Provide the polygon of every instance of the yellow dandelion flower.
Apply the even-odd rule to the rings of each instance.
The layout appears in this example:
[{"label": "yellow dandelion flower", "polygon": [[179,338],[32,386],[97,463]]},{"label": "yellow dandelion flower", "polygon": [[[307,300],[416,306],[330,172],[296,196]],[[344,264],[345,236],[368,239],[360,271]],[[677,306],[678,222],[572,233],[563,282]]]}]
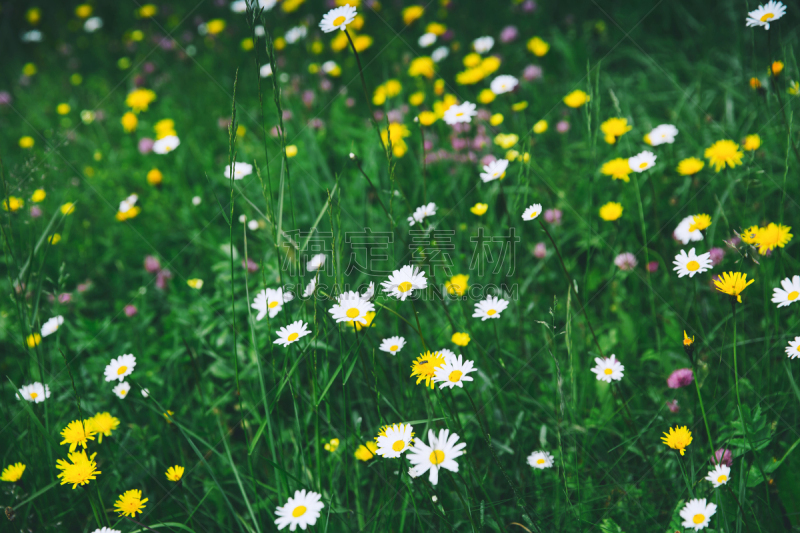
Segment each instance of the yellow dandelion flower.
[{"label": "yellow dandelion flower", "polygon": [[547,54],[550,48],[550,44],[545,41],[538,36],[534,36],[528,41],[527,46],[528,50],[536,56],[541,57]]},{"label": "yellow dandelion flower", "polygon": [[474,214],[478,216],[481,216],[487,212],[488,208],[488,204],[479,202],[470,208],[470,211]]},{"label": "yellow dandelion flower", "polygon": [[466,291],[468,287],[468,283],[469,275],[457,274],[453,276],[449,280],[445,282],[445,286],[449,294],[453,295],[462,296]]},{"label": "yellow dandelion flower", "polygon": [[65,439],[59,444],[70,444],[69,452],[74,452],[79,444],[86,450],[88,440],[94,440],[96,432],[90,420],[85,420],[82,422],[79,420],[74,420],[67,425],[61,432],[61,436]]},{"label": "yellow dandelion flower", "polygon": [[684,334],[683,345],[687,347],[693,345],[695,339],[694,335],[690,338],[684,330]]},{"label": "yellow dandelion flower", "polygon": [[142,111],[147,111],[149,106],[156,98],[155,92],[149,89],[142,88],[138,88],[127,95],[126,100],[126,105],[131,108],[134,113],[138,113]]},{"label": "yellow dandelion flower", "polygon": [[605,141],[609,144],[615,144],[620,137],[632,129],[632,126],[628,125],[626,118],[610,118],[601,124],[600,129],[605,135]]},{"label": "yellow dandelion flower", "polygon": [[608,202],[601,207],[599,211],[599,215],[603,220],[608,221],[614,221],[618,219],[622,216],[623,208],[621,204],[616,202]]},{"label": "yellow dandelion flower", "polygon": [[743,142],[742,148],[746,151],[754,151],[761,147],[761,140],[759,134],[752,134],[746,136]]},{"label": "yellow dandelion flower", "polygon": [[13,483],[18,481],[22,476],[25,470],[26,466],[22,463],[18,462],[10,465],[5,468],[0,475],[0,481],[11,482]]},{"label": "yellow dandelion flower", "polygon": [[61,480],[61,485],[72,484],[74,489],[79,485],[86,485],[91,480],[97,479],[95,477],[103,472],[96,470],[97,465],[94,460],[96,453],[88,457],[85,450],[78,452],[72,452],[68,454],[69,462],[62,459],[57,460],[56,468],[62,471],[58,476]]},{"label": "yellow dandelion flower", "polygon": [[783,248],[791,239],[793,235],[790,233],[791,227],[770,223],[767,227],[758,229],[753,244],[758,247],[759,254],[763,255],[777,247]]},{"label": "yellow dandelion flower", "polygon": [[483,59],[480,64],[477,68],[482,72],[484,76],[488,76],[498,70],[501,64],[501,60],[495,56],[490,56]]},{"label": "yellow dandelion flower", "polygon": [[778,76],[784,69],[784,63],[781,61],[776,61],[772,63],[771,67],[771,71],[773,75],[774,76]]},{"label": "yellow dandelion flower", "polygon": [[52,245],[54,245],[61,241],[61,235],[58,233],[53,233],[55,234],[49,236],[48,238],[48,242]]},{"label": "yellow dandelion flower", "polygon": [[88,421],[91,425],[92,429],[98,434],[98,443],[102,443],[103,436],[110,437],[115,429],[116,430],[120,423],[120,420],[106,412],[98,413]]},{"label": "yellow dandelion flower", "polygon": [[512,105],[512,110],[516,112],[521,111],[527,108],[528,106],[528,102],[526,101],[521,101]]},{"label": "yellow dandelion flower", "polygon": [[115,511],[121,514],[119,516],[127,516],[135,518],[137,512],[139,513],[143,513],[144,504],[150,500],[147,498],[143,499],[141,498],[142,494],[140,490],[135,489],[133,490],[129,490],[122,494],[115,503]]},{"label": "yellow dandelion flower", "polygon": [[433,78],[435,72],[434,63],[431,57],[425,56],[421,56],[412,60],[409,66],[408,75],[414,77],[424,76],[429,79]]},{"label": "yellow dandelion flower", "polygon": [[426,29],[426,33],[432,33],[437,36],[443,35],[447,30],[446,26],[442,24],[436,22],[432,22],[427,25]]},{"label": "yellow dandelion flower", "polygon": [[84,19],[88,18],[92,14],[93,10],[92,6],[88,4],[80,4],[75,9],[75,13],[79,18]]},{"label": "yellow dandelion flower", "polygon": [[422,104],[425,100],[425,93],[420,91],[414,93],[410,95],[409,99],[409,103],[414,106],[418,106]]},{"label": "yellow dandelion flower", "polygon": [[373,38],[368,35],[357,35],[353,40],[353,44],[357,52],[362,52],[368,49],[373,43]]},{"label": "yellow dandelion flower", "polygon": [[26,13],[26,19],[29,23],[36,26],[41,19],[41,11],[39,7],[34,7],[29,9]]},{"label": "yellow dandelion flower", "polygon": [[742,241],[748,244],[755,244],[758,233],[760,229],[757,225],[754,225],[748,228],[747,228],[742,232],[740,236]]},{"label": "yellow dandelion flower", "polygon": [[747,281],[747,275],[739,272],[723,272],[721,276],[714,280],[714,283],[718,291],[736,297],[737,301],[741,304],[741,293],[748,286],[754,282],[754,280]]},{"label": "yellow dandelion flower", "polygon": [[35,143],[34,139],[30,136],[24,136],[20,138],[18,143],[20,148],[27,149],[29,149],[33,147]]},{"label": "yellow dandelion flower", "polygon": [[615,180],[621,180],[626,182],[630,181],[629,175],[632,171],[627,158],[617,158],[604,163],[599,171],[604,175],[610,176]]},{"label": "yellow dandelion flower", "polygon": [[377,444],[373,441],[369,441],[365,444],[361,444],[354,453],[354,457],[358,460],[366,462],[370,460],[374,457],[376,452],[378,448]]},{"label": "yellow dandelion flower", "polygon": [[410,377],[417,376],[416,385],[425,380],[425,386],[433,389],[434,385],[432,381],[436,369],[444,365],[446,359],[438,352],[432,352],[428,351],[424,354],[422,354],[412,363],[412,373]]},{"label": "yellow dandelion flower", "polygon": [[156,15],[158,11],[157,5],[152,4],[145,4],[140,7],[138,11],[138,16],[141,18],[150,18]]},{"label": "yellow dandelion flower", "polygon": [[471,339],[469,334],[465,332],[457,332],[452,334],[451,341],[456,345],[464,347],[467,346]]},{"label": "yellow dandelion flower", "polygon": [[494,141],[495,144],[506,150],[510,149],[513,146],[519,141],[519,136],[516,134],[506,134],[500,133],[495,136]]},{"label": "yellow dandelion flower", "polygon": [[286,154],[287,158],[291,158],[295,157],[298,153],[298,147],[295,145],[287,145],[286,148]]},{"label": "yellow dandelion flower", "polygon": [[[537,134],[541,134],[547,131],[548,129],[548,123],[547,121],[542,119],[535,123],[532,129],[533,132]],[[630,168],[629,171],[630,173]]]},{"label": "yellow dandelion flower", "polygon": [[329,441],[330,442],[325,443],[324,448],[327,452],[333,453],[337,450],[340,444],[340,440],[338,438],[334,438]]},{"label": "yellow dandelion flower", "polygon": [[147,182],[152,186],[156,186],[161,184],[163,179],[163,175],[159,169],[154,168],[147,172],[146,178]]},{"label": "yellow dandelion flower", "polygon": [[176,465],[168,468],[165,474],[169,481],[177,482],[181,480],[185,470],[184,466]]},{"label": "yellow dandelion flower", "polygon": [[706,214],[699,214],[693,216],[693,223],[690,225],[689,230],[691,232],[695,230],[705,230],[711,225],[712,221],[710,215]]},{"label": "yellow dandelion flower", "polygon": [[221,33],[225,29],[226,25],[226,21],[222,19],[213,19],[206,23],[206,28],[209,35],[215,35]]},{"label": "yellow dandelion flower", "polygon": [[20,198],[12,196],[9,196],[9,198],[3,201],[3,210],[8,211],[14,212],[20,209],[24,206],[24,200]]},{"label": "yellow dandelion flower", "polygon": [[477,53],[473,52],[468,54],[463,58],[462,62],[465,67],[469,68],[473,68],[478,66],[481,62],[481,56]]},{"label": "yellow dandelion flower", "polygon": [[424,126],[429,126],[433,124],[439,117],[434,112],[425,110],[421,112],[418,116],[420,123]]},{"label": "yellow dandelion flower", "polygon": [[65,103],[61,103],[57,106],[56,110],[59,115],[66,115],[71,111],[71,107],[69,104]]},{"label": "yellow dandelion flower", "polygon": [[187,280],[187,285],[192,288],[198,290],[202,288],[203,284],[204,283],[202,279],[197,278],[194,278]]},{"label": "yellow dandelion flower", "polygon": [[719,140],[705,150],[704,157],[709,160],[710,164],[714,166],[716,172],[720,172],[726,165],[731,168],[742,164],[743,152],[739,151],[739,145],[731,140]]},{"label": "yellow dandelion flower", "polygon": [[41,341],[41,335],[38,333],[32,333],[32,334],[26,337],[26,343],[29,348],[34,348],[34,347],[39,345]]},{"label": "yellow dandelion flower", "polygon": [[35,190],[31,197],[31,200],[35,203],[37,203],[43,201],[46,197],[46,193],[44,189],[39,189]]},{"label": "yellow dandelion flower", "polygon": [[490,123],[492,126],[496,126],[500,125],[504,121],[504,117],[503,114],[499,113],[494,113],[490,118]]},{"label": "yellow dandelion flower", "polygon": [[705,163],[701,160],[694,157],[690,157],[680,161],[676,170],[680,175],[685,176],[692,176],[697,173],[704,168]]},{"label": "yellow dandelion flower", "polygon": [[750,87],[754,90],[761,89],[762,85],[759,79],[755,77],[751,77],[751,78],[749,82]]},{"label": "yellow dandelion flower", "polygon": [[677,426],[674,428],[670,428],[669,433],[664,432],[665,437],[661,438],[664,444],[673,449],[679,450],[681,455],[683,456],[685,452],[685,448],[691,444],[692,440],[691,433],[685,425],[681,427]]},{"label": "yellow dandelion flower", "polygon": [[402,10],[402,17],[405,24],[409,25],[421,17],[424,13],[424,8],[419,5],[413,5],[407,7]]},{"label": "yellow dandelion flower", "polygon": [[569,107],[573,108],[577,108],[589,102],[590,100],[590,96],[582,90],[576,90],[566,95],[563,99],[564,103]]}]

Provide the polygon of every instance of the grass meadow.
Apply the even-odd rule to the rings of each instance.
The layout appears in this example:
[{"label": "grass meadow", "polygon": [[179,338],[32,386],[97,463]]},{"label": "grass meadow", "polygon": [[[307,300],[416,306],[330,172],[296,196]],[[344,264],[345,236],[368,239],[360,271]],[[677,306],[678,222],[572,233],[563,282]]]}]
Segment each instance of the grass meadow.
[{"label": "grass meadow", "polygon": [[797,3],[659,1],[410,0],[186,0],[98,2],[15,0],[0,4],[0,139],[1,183],[0,426],[0,531],[263,533],[280,530],[324,532],[755,532],[800,531],[800,306],[800,263],[791,230],[800,224],[800,162]]}]

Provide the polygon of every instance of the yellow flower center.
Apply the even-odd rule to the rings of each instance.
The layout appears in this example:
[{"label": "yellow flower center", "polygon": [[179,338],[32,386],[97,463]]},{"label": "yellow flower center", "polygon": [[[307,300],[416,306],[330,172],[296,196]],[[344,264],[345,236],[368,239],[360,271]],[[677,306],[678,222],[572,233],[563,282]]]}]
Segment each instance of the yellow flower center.
[{"label": "yellow flower center", "polygon": [[770,13],[767,13],[761,17],[760,21],[765,22],[773,18],[774,18],[774,14]]},{"label": "yellow flower center", "polygon": [[798,291],[792,291],[792,292],[788,294],[787,299],[790,301],[797,299],[800,294]]},{"label": "yellow flower center", "polygon": [[641,164],[640,162],[639,168],[643,169],[647,167],[648,163],[646,162],[642,162]]},{"label": "yellow flower center", "polygon": [[687,270],[692,271],[692,272],[697,271],[700,267],[699,263],[697,261],[691,260],[693,261],[688,262],[686,266]]},{"label": "yellow flower center", "polygon": [[535,462],[538,464],[545,464],[545,462],[546,462],[544,458],[540,458]]},{"label": "yellow flower center", "polygon": [[486,313],[488,316],[492,316],[496,314],[497,311],[493,309],[491,309],[486,312]]},{"label": "yellow flower center", "polygon": [[125,365],[118,367],[117,375],[121,375],[125,373],[127,370],[127,366],[123,366]]},{"label": "yellow flower center", "polygon": [[346,312],[346,316],[349,318],[354,319],[360,315],[360,312],[358,308],[351,308]]},{"label": "yellow flower center", "polygon": [[535,211],[531,213],[530,218],[532,219],[536,217],[538,213],[538,212]]},{"label": "yellow flower center", "polygon": [[35,392],[31,392],[30,395],[31,398],[34,399],[38,397],[38,393]]},{"label": "yellow flower center", "polygon": [[695,514],[693,518],[693,522],[696,524],[700,524],[700,523],[704,522],[705,518],[706,517],[702,514]]},{"label": "yellow flower center", "polygon": [[456,383],[460,380],[462,376],[462,372],[458,370],[453,370],[450,374],[448,378],[450,382]]},{"label": "yellow flower center", "polygon": [[272,301],[274,302],[270,302],[268,306],[270,309],[274,308],[279,305],[279,302],[277,301]]},{"label": "yellow flower center", "polygon": [[335,26],[339,26],[345,22],[346,18],[345,16],[340,16],[335,19],[334,18],[333,25]]},{"label": "yellow flower center", "polygon": [[397,345],[393,345],[388,349],[391,351],[396,351],[398,350],[398,346]]},{"label": "yellow flower center", "polygon": [[720,475],[717,480],[718,483],[722,483],[727,481],[727,479],[728,479],[726,475]]},{"label": "yellow flower center", "polygon": [[412,287],[411,283],[407,281],[406,281],[399,284],[398,289],[399,291],[404,293],[409,291]]},{"label": "yellow flower center", "polygon": [[120,391],[120,395],[124,397],[127,392],[127,391],[123,389],[123,390]]},{"label": "yellow flower center", "polygon": [[405,442],[402,440],[398,440],[393,443],[392,448],[394,451],[399,452],[403,450],[405,446]]},{"label": "yellow flower center", "polygon": [[456,117],[460,117],[464,115],[464,113],[462,112],[458,112],[457,114],[456,112]]},{"label": "yellow flower center", "polygon": [[613,372],[614,371],[610,368],[606,368],[604,371],[604,374],[607,375],[611,375]]},{"label": "yellow flower center", "polygon": [[435,465],[441,464],[444,460],[445,459],[445,455],[443,451],[439,450],[435,450],[433,451],[432,451],[429,458],[431,463]]},{"label": "yellow flower center", "polygon": [[299,334],[295,332],[289,335],[287,339],[290,343],[291,342],[295,340],[299,337]]},{"label": "yellow flower center", "polygon": [[305,514],[307,510],[306,506],[300,505],[295,508],[292,513],[292,516],[296,518],[301,516]]}]

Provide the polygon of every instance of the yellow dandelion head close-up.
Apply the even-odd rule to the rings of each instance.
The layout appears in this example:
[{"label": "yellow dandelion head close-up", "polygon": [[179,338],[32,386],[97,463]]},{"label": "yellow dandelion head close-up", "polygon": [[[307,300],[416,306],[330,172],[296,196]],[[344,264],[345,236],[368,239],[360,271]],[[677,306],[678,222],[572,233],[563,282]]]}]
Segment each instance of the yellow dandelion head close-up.
[{"label": "yellow dandelion head close-up", "polygon": [[412,363],[412,373],[410,377],[417,377],[416,383],[417,385],[424,381],[426,387],[435,388],[432,380],[437,369],[445,364],[445,357],[439,352],[434,352],[428,351],[420,356]]},{"label": "yellow dandelion head close-up", "polygon": [[670,428],[668,432],[664,432],[665,436],[661,438],[664,444],[671,448],[679,451],[681,455],[684,455],[686,447],[690,445],[692,441],[692,436],[690,430],[685,426],[677,426],[674,428]]}]

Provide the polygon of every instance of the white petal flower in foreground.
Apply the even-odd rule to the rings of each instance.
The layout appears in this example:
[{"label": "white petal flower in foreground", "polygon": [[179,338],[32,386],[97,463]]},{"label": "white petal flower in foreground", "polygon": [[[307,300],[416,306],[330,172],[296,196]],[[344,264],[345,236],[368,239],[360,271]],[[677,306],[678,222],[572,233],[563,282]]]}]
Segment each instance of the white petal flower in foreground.
[{"label": "white petal flower in foreground", "polygon": [[173,135],[169,135],[161,139],[155,141],[152,147],[152,151],[157,154],[161,154],[161,155],[169,153],[177,148],[180,144],[180,140],[177,136]]},{"label": "white petal flower in foreground", "polygon": [[634,156],[630,157],[628,160],[629,167],[635,172],[640,173],[653,167],[655,163],[657,156],[649,151],[644,151]]},{"label": "white petal flower in foreground", "polygon": [[131,354],[124,354],[114,359],[106,366],[104,371],[105,379],[108,382],[116,380],[122,381],[133,372],[136,364],[136,358]]},{"label": "white petal flower in foreground", "polygon": [[317,283],[317,279],[315,275],[310,281],[304,290],[303,297],[307,298],[311,297],[314,293],[316,289]]},{"label": "white petal flower in foreground", "polygon": [[788,306],[798,300],[800,296],[800,276],[796,275],[791,278],[787,278],[781,281],[782,288],[773,288],[773,296],[771,300],[773,303],[777,303],[778,308]]},{"label": "white petal flower in foreground", "polygon": [[691,499],[680,512],[680,516],[684,519],[682,524],[684,528],[688,528],[696,530],[702,529],[708,526],[710,521],[710,517],[714,515],[716,511],[716,505],[712,503],[707,503],[705,499]]},{"label": "white petal flower in foreground", "polygon": [[498,159],[500,160],[493,161],[488,164],[483,166],[483,171],[480,175],[481,180],[485,183],[498,179],[503,179],[509,164],[509,161],[505,159]]},{"label": "white petal flower in foreground", "polygon": [[781,2],[770,0],[767,4],[761,5],[756,9],[748,13],[746,24],[747,27],[763,27],[768,31],[770,28],[770,23],[779,19],[786,13],[786,6]]},{"label": "white petal flower in foreground", "polygon": [[17,399],[23,399],[30,402],[39,403],[44,402],[46,398],[50,398],[50,393],[49,386],[43,385],[39,382],[34,382],[33,384],[25,385],[19,389],[19,394],[17,395]]},{"label": "white petal flower in foreground", "polygon": [[387,293],[403,301],[409,296],[412,295],[414,290],[421,290],[427,288],[427,280],[425,276],[425,272],[414,266],[407,265],[395,271],[390,275],[388,280],[381,283],[382,286]]},{"label": "white petal flower in foreground", "polygon": [[499,95],[513,91],[519,83],[516,77],[509,75],[500,75],[493,79],[490,85],[490,89],[494,94]]},{"label": "white petal flower in foreground", "polygon": [[409,226],[412,226],[416,223],[421,223],[426,217],[436,215],[437,207],[435,203],[432,202],[425,205],[418,207],[415,211],[411,217],[408,217]]},{"label": "white petal flower in foreground", "polygon": [[788,346],[784,349],[790,359],[794,359],[800,357],[800,336],[794,338],[794,340],[789,342]]},{"label": "white petal flower in foreground", "polygon": [[678,133],[678,129],[674,125],[668,124],[663,124],[654,128],[647,136],[651,146],[658,146],[662,144],[673,144]]},{"label": "white petal flower in foreground", "polygon": [[420,439],[414,439],[414,447],[410,449],[407,458],[413,466],[409,471],[410,476],[416,478],[429,471],[429,481],[436,486],[438,482],[439,469],[444,468],[453,472],[458,472],[458,465],[455,459],[463,454],[463,450],[467,445],[463,443],[456,444],[459,438],[456,433],[451,433],[446,429],[441,429],[437,437],[431,429],[428,433],[428,446]]},{"label": "white petal flower in foreground", "polygon": [[358,322],[365,326],[368,325],[366,314],[371,311],[374,311],[374,304],[364,300],[358,292],[353,291],[349,291],[342,294],[338,297],[338,302],[329,311],[336,322]]},{"label": "white petal flower in foreground", "polygon": [[281,327],[277,333],[279,338],[274,341],[274,343],[284,346],[288,346],[290,344],[311,333],[311,331],[307,328],[307,324],[300,320],[298,320],[285,327]]},{"label": "white petal flower in foreground", "polygon": [[456,355],[453,351],[446,348],[441,349],[436,351],[437,352],[444,358],[446,362],[450,360],[451,359],[456,357]]},{"label": "white petal flower in foreground", "polygon": [[456,387],[463,388],[463,381],[474,381],[468,374],[477,370],[474,366],[474,362],[470,360],[463,361],[461,354],[456,357],[445,357],[445,363],[434,371],[434,383],[441,383],[440,388],[451,388]]},{"label": "white petal flower in foreground", "polygon": [[316,271],[322,269],[326,261],[326,254],[316,254],[307,262],[306,267],[308,271]]},{"label": "white petal flower in foreground", "polygon": [[527,461],[530,466],[537,469],[544,469],[551,468],[554,463],[554,459],[553,455],[548,452],[544,451],[534,451],[527,457]]},{"label": "white petal flower in foreground", "polygon": [[370,282],[367,289],[361,296],[362,300],[367,301],[371,301],[375,294],[375,286],[374,282]]},{"label": "white petal flower in foreground", "polygon": [[60,326],[64,323],[64,317],[59,315],[60,316],[53,317],[49,319],[42,325],[41,332],[41,337],[46,337],[57,331]]},{"label": "white petal flower in foreground", "polygon": [[471,118],[477,114],[475,103],[465,102],[459,105],[451,105],[445,112],[443,117],[445,122],[449,125],[453,125],[459,123],[467,123],[471,122]]},{"label": "white petal flower in foreground", "polygon": [[315,525],[321,511],[324,507],[324,503],[321,502],[321,494],[310,491],[308,492],[304,489],[295,491],[294,496],[289,498],[287,502],[284,506],[276,508],[275,513],[276,517],[275,523],[279,531],[289,526],[290,531],[295,531],[298,526],[304,531],[309,526]]},{"label": "white petal flower in foreground", "polygon": [[125,398],[131,387],[130,382],[123,382],[115,386],[112,391],[121,399]]},{"label": "white petal flower in foreground", "polygon": [[498,298],[490,295],[485,299],[475,304],[474,312],[472,317],[479,318],[483,321],[500,318],[500,314],[507,308],[509,303],[507,300]]},{"label": "white petal flower in foreground", "polygon": [[379,348],[380,350],[394,355],[402,349],[405,344],[405,339],[400,336],[393,336],[382,340],[381,344]]},{"label": "white petal flower in foreground", "polygon": [[597,380],[604,381],[608,383],[612,381],[620,381],[623,376],[624,367],[616,358],[614,354],[609,358],[595,358],[596,366],[590,370],[597,375]]},{"label": "white petal flower in foreground", "polygon": [[385,426],[380,432],[376,440],[378,448],[375,453],[385,458],[399,458],[403,452],[410,448],[413,438],[413,426],[401,423],[390,426]]},{"label": "white petal flower in foreground", "polygon": [[284,293],[282,288],[274,289],[268,288],[256,294],[252,305],[250,307],[258,311],[256,319],[258,321],[262,320],[267,313],[271,319],[282,309],[283,304],[292,300],[293,296],[291,292]]},{"label": "white petal flower in foreground", "polygon": [[[234,165],[234,169],[233,180],[240,180],[247,176],[251,174],[253,170],[253,166],[247,163],[235,162]],[[230,179],[231,169],[231,165],[228,165],[225,167],[224,176],[226,179]]]},{"label": "white petal flower in foreground", "polygon": [[722,464],[717,464],[709,473],[705,478],[707,480],[711,482],[715,488],[717,488],[725,484],[729,481],[730,475],[730,467],[726,465]]},{"label": "white petal flower in foreground", "polygon": [[674,232],[674,237],[685,245],[690,242],[703,240],[704,238],[702,231],[694,227],[695,221],[695,215],[689,215],[682,220],[676,228]]},{"label": "white petal flower in foreground", "polygon": [[326,33],[332,32],[338,29],[344,31],[347,25],[351,23],[355,19],[357,12],[353,6],[348,4],[333,9],[324,15],[319,25],[320,29]]},{"label": "white petal flower in foreground", "polygon": [[696,274],[704,273],[713,267],[709,252],[698,256],[695,252],[695,248],[691,248],[688,254],[682,249],[673,262],[675,266],[673,270],[677,272],[679,279],[687,275],[691,278]]},{"label": "white petal flower in foreground", "polygon": [[522,215],[522,219],[527,221],[532,220],[538,217],[542,213],[542,208],[541,204],[533,204],[524,211]]}]

